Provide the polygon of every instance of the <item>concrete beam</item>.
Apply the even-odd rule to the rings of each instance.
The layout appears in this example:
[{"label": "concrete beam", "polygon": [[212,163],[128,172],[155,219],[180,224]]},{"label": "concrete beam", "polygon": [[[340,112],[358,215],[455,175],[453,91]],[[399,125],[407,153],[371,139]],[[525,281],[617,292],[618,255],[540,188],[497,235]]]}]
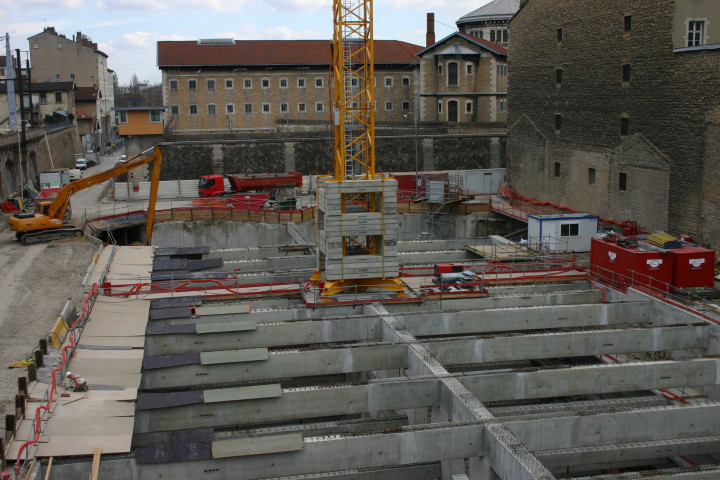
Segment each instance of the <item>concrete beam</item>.
[{"label": "concrete beam", "polygon": [[[420,313],[411,315],[395,314],[415,336],[446,335],[457,335],[477,333],[487,333],[509,331],[525,331],[543,329],[590,327],[645,323],[651,321],[652,304],[648,302],[624,302],[605,304],[578,304],[542,306],[532,305],[536,308],[527,308],[521,305],[487,310],[468,310],[455,312]],[[583,301],[590,300],[586,294],[578,294]],[[589,297],[596,297],[596,293],[590,293]]]},{"label": "concrete beam", "polygon": [[490,373],[472,376],[464,376],[458,379],[473,394],[482,402],[517,400],[628,391],[638,391],[689,386],[716,385],[719,380],[718,359],[699,359],[681,362],[647,362],[550,369],[539,369],[534,371]]},{"label": "concrete beam", "polygon": [[309,474],[320,472],[338,472],[359,469],[393,468],[440,461],[444,459],[476,456],[482,449],[483,425],[449,425],[392,433],[350,437],[339,436],[304,438],[304,449],[299,451],[260,455],[240,458],[226,458],[203,461],[148,465],[137,465],[138,470],[143,478],[184,478],[188,471],[201,472],[206,469],[213,469],[213,479],[251,479]]},{"label": "concrete beam", "polygon": [[682,326],[585,331],[581,332],[564,332],[544,334],[502,336],[487,338],[436,341],[425,344],[429,351],[444,365],[449,365],[580,356],[620,353],[647,352],[670,350],[703,349],[708,345],[708,325],[703,326]]},{"label": "concrete beam", "polygon": [[[150,335],[146,336],[145,355],[162,355],[194,353],[210,350],[221,350],[243,348],[273,347],[359,341],[373,341],[380,338],[378,327],[379,321],[378,317],[359,317],[333,320],[311,321],[298,321],[263,325],[259,324],[256,329],[251,331],[241,330],[234,332],[211,333],[199,335],[194,333]],[[234,319],[252,320],[253,316],[237,315]]]},{"label": "concrete beam", "polygon": [[580,410],[584,411],[613,409],[646,408],[664,406],[668,405],[670,401],[663,397],[655,395],[647,395],[645,396],[639,396],[611,398],[605,398],[594,400],[558,403],[558,402],[539,404],[510,406],[502,407],[491,407],[490,410],[495,417],[509,420],[518,417],[527,417],[535,415],[547,415],[565,412],[571,415]]},{"label": "concrete beam", "polygon": [[317,418],[340,416],[389,410],[400,410],[436,406],[440,403],[439,380],[433,379],[411,381],[385,381],[363,385],[346,385],[322,388],[306,388],[283,390],[281,397],[264,400],[233,401],[209,404],[202,403],[150,410],[136,410],[135,419],[135,432],[148,432],[234,425],[248,425],[278,422],[295,422],[300,418]]},{"label": "concrete beam", "polygon": [[611,412],[592,415],[577,415],[504,423],[508,428],[516,434],[531,451],[540,451],[625,444],[630,443],[680,439],[716,435],[720,428],[720,402],[703,404],[637,409],[624,412]]},{"label": "concrete beam", "polygon": [[648,477],[648,472],[630,472],[617,474],[597,475],[581,477],[572,477],[576,480],[634,480],[638,479],[655,480],[717,480],[720,476],[720,468],[716,465],[709,465],[705,466],[700,466],[693,468],[686,468],[682,467],[667,469],[661,469],[652,471],[652,476]]},{"label": "concrete beam", "polygon": [[668,439],[653,441],[614,445],[600,445],[593,447],[573,448],[541,451],[535,452],[536,457],[550,469],[557,469],[561,467],[600,464],[614,465],[623,462],[643,460],[651,461],[655,459],[691,455],[715,454],[720,452],[720,436],[708,436],[677,439]]},{"label": "concrete beam", "polygon": [[234,362],[204,365],[200,363],[148,370],[144,370],[140,388],[147,389],[188,388],[204,385],[245,382],[255,382],[263,380],[319,376],[371,371],[379,371],[406,368],[406,345],[376,345],[374,346],[355,346],[346,348],[274,352],[265,360],[241,363]]}]

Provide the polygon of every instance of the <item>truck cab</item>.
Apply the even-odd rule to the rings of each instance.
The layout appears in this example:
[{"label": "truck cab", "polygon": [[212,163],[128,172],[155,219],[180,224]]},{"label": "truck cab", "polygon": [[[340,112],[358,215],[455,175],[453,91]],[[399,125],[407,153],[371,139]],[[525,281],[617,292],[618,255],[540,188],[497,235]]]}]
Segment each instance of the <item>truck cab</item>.
[{"label": "truck cab", "polygon": [[224,182],[224,177],[220,175],[204,175],[199,179],[198,192],[200,197],[212,197],[223,194],[225,193]]}]

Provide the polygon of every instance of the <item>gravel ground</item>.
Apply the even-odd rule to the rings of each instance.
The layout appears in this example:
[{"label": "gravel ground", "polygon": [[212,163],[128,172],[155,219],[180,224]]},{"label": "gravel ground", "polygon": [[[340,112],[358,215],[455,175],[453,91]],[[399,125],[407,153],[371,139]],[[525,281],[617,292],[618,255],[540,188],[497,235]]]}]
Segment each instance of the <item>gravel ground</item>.
[{"label": "gravel ground", "polygon": [[14,413],[14,398],[17,393],[17,378],[26,375],[26,369],[10,369],[9,364],[31,357],[40,339],[47,336],[68,299],[72,299],[76,306],[81,306],[85,296],[81,283],[98,247],[85,238],[58,240],[50,243],[24,246],[15,239],[14,232],[10,231],[7,224],[9,215],[3,213],[0,217],[0,302],[0,408],[2,415]]}]

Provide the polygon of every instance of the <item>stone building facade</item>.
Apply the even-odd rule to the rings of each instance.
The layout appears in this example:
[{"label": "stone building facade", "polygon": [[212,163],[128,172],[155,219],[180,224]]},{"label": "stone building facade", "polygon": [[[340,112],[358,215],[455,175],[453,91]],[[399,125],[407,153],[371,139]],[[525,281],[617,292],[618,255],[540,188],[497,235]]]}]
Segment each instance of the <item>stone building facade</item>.
[{"label": "stone building facade", "polygon": [[488,41],[460,33],[454,33],[417,53],[421,57],[420,78],[420,120],[435,122],[488,123],[507,123],[507,53],[505,49]]},{"label": "stone building facade", "polygon": [[[513,39],[509,46],[508,127],[509,172],[512,183],[523,194],[541,200],[549,200],[618,220],[636,220],[644,228],[691,234],[713,243],[720,233],[718,222],[718,183],[710,180],[718,168],[717,113],[720,109],[720,40],[708,26],[720,23],[720,10],[711,8],[712,1],[656,0],[597,0],[570,3],[564,0],[525,0],[510,24]],[[688,36],[694,36],[701,20],[706,23],[700,44],[687,46]],[[685,33],[677,32],[685,24]]]},{"label": "stone building facade", "polygon": [[[174,133],[265,132],[277,131],[288,125],[327,126],[331,115],[330,80],[329,76],[331,57],[330,42],[318,40],[286,41],[240,41],[216,39],[198,41],[158,42],[158,65],[162,72],[163,103],[169,106],[166,125]],[[375,84],[376,122],[399,122],[407,112],[413,109],[412,103],[418,83],[418,61],[416,54],[423,47],[399,41],[375,40]]]},{"label": "stone building facade", "polygon": [[114,105],[113,72],[107,65],[108,56],[103,52],[85,35],[79,32],[71,38],[57,32],[54,27],[46,27],[42,32],[28,38],[33,81],[44,82],[73,82],[79,87],[92,87],[98,90],[95,106],[96,133],[93,147],[102,146],[113,139],[116,126],[112,109]]},{"label": "stone building facade", "polygon": [[520,4],[520,0],[493,0],[477,9],[465,15],[456,21],[459,32],[492,42],[504,47],[508,47],[509,35],[508,25],[510,21],[519,8]]}]

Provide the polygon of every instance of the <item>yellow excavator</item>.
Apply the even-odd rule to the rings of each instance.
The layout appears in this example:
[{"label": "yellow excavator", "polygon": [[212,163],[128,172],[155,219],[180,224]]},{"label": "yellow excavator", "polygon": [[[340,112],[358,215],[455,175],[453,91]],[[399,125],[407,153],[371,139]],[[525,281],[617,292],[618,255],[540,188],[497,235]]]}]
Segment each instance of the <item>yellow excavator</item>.
[{"label": "yellow excavator", "polygon": [[108,170],[73,181],[65,185],[54,200],[37,203],[35,213],[15,213],[9,220],[9,228],[16,232],[16,237],[24,246],[58,239],[83,236],[83,231],[75,226],[62,221],[70,202],[71,195],[79,191],[104,182],[116,176],[152,162],[153,166],[150,196],[147,214],[147,243],[151,241],[162,159],[161,149],[157,145],[121,163],[117,164]]}]

